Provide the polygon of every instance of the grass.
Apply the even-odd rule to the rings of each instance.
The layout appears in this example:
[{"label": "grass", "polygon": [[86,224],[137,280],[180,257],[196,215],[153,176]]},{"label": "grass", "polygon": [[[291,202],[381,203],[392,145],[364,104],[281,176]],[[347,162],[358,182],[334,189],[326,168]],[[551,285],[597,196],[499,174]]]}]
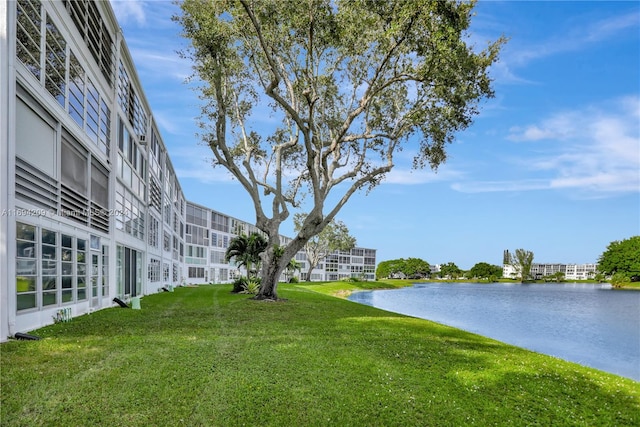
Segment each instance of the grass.
[{"label": "grass", "polygon": [[[231,286],[222,285],[178,288],[174,292],[144,296],[141,310],[111,308],[31,332],[43,338],[39,341],[12,341],[1,344],[1,426],[71,425],[138,426],[414,426],[515,425],[635,426],[640,423],[640,383],[434,323],[391,313],[314,292],[318,285],[280,285],[280,295],[286,302],[258,302],[230,292]],[[327,283],[324,292],[333,292],[341,286]],[[357,288],[371,284],[351,284]]]}]

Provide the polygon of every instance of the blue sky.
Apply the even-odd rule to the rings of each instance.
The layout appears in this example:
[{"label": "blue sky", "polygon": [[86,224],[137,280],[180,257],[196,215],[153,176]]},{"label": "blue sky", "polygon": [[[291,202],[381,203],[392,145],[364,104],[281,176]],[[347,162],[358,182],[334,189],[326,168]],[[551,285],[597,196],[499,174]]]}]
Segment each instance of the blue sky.
[{"label": "blue sky", "polygon": [[[360,246],[378,249],[378,261],[416,256],[432,264],[452,262],[467,270],[479,261],[501,265],[503,250],[527,249],[534,252],[534,263],[594,263],[610,242],[640,234],[640,7],[637,2],[557,2],[479,1],[469,39],[480,47],[502,35],[510,38],[492,72],[496,97],[483,103],[482,111],[470,128],[459,134],[448,150],[449,158],[435,173],[429,170],[411,171],[409,158],[399,162],[387,181],[368,194],[356,194],[338,216],[350,230]],[[198,143],[195,119],[200,113],[198,95],[183,83],[191,73],[189,64],[174,53],[187,44],[179,35],[181,29],[169,18],[179,10],[170,1],[111,1],[138,69],[138,73],[187,199],[249,222],[256,220],[250,199],[224,169],[213,169],[206,160],[212,156]],[[282,226],[281,234],[294,236],[291,222]]]}]

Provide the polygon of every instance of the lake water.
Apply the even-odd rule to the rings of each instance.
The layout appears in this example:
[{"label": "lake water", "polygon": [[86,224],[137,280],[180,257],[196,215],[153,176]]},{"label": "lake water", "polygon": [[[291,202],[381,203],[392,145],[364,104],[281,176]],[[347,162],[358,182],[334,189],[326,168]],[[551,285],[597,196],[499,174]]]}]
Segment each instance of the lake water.
[{"label": "lake water", "polygon": [[579,284],[460,284],[428,283],[402,289],[358,292],[351,295],[350,300],[394,312],[430,320],[482,335],[504,342],[640,381],[640,291],[622,290],[612,290],[609,285]]}]

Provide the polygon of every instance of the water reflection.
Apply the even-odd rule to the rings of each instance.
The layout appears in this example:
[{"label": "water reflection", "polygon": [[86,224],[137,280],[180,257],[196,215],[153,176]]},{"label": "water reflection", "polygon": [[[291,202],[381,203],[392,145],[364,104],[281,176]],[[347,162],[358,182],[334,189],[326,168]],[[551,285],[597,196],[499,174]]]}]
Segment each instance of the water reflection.
[{"label": "water reflection", "polygon": [[640,291],[612,290],[609,285],[578,284],[450,284],[430,283],[397,290],[360,292],[351,295],[350,300],[395,312],[435,321],[542,353],[551,355],[640,381]]}]

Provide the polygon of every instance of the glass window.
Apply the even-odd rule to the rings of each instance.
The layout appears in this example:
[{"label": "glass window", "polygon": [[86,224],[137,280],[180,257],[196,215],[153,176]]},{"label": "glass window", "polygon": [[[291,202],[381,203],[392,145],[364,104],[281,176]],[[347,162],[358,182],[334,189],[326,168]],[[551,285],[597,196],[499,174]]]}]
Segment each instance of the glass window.
[{"label": "glass window", "polygon": [[87,85],[87,108],[86,133],[95,144],[98,144],[99,138],[99,125],[100,119],[99,115],[100,107],[100,96],[98,91],[91,81],[92,80],[88,80]]},{"label": "glass window", "polygon": [[60,255],[62,270],[61,284],[62,284],[62,303],[73,301],[73,237],[63,234],[60,237],[61,243],[61,250]]},{"label": "glass window", "polygon": [[41,75],[41,66],[40,62],[41,52],[40,45],[42,29],[41,4],[39,0],[21,0],[16,2],[17,8],[17,37],[16,50],[17,56],[20,60],[35,77],[39,79]]},{"label": "glass window", "polygon": [[109,253],[107,245],[103,245],[102,248],[102,296],[105,297],[109,295]]},{"label": "glass window", "polygon": [[48,15],[47,17],[46,24],[46,39],[45,72],[45,87],[56,99],[61,106],[65,107],[66,73],[66,41]]},{"label": "glass window", "polygon": [[100,109],[99,132],[99,148],[105,155],[109,156],[110,150],[110,122],[110,110],[108,107],[106,102],[102,99],[100,101]]},{"label": "glass window", "polygon": [[17,310],[23,310],[37,307],[37,268],[36,259],[37,255],[36,250],[36,227],[32,225],[16,222],[17,247],[16,260],[16,279],[17,301]]},{"label": "glass window", "polygon": [[57,237],[57,233],[50,230],[42,229],[41,234],[42,268],[42,276],[43,306],[57,304],[58,277],[57,264],[57,247],[56,243]]},{"label": "glass window", "polygon": [[77,266],[76,264],[77,288],[77,300],[83,300],[87,298],[87,289],[86,278],[87,274],[86,257],[86,240],[81,239],[77,239],[76,252]]},{"label": "glass window", "polygon": [[71,116],[82,129],[84,126],[84,114],[85,80],[85,74],[84,70],[74,54],[72,52],[70,56],[69,77],[69,96],[68,111]]}]

